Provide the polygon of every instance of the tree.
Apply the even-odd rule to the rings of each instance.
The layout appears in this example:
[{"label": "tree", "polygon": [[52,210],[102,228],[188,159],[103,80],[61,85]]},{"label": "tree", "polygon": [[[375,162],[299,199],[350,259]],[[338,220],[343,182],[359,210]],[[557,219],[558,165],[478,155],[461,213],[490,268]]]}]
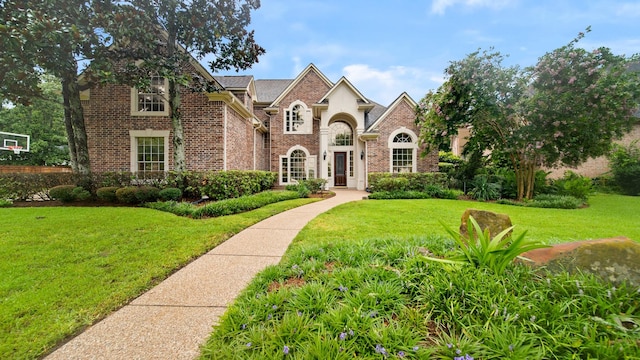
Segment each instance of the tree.
[{"label": "tree", "polygon": [[523,70],[516,66],[505,67],[501,64],[504,58],[498,51],[476,51],[460,61],[453,62],[446,70],[447,80],[437,91],[428,93],[418,104],[416,121],[421,127],[421,140],[429,151],[445,143],[462,126],[471,126],[471,134],[465,149],[467,153],[490,152],[492,157],[507,158],[516,174],[518,200],[533,197],[536,169],[542,166],[576,166],[589,158],[607,154],[613,140],[628,132],[635,121],[634,113],[640,103],[640,72],[630,71],[629,65],[638,61],[638,56],[628,57],[615,55],[607,48],[600,48],[590,52],[576,46],[585,33],[581,34],[567,45],[543,55],[536,65]]},{"label": "tree", "polygon": [[131,50],[139,33],[132,33],[136,30],[142,31],[139,26],[144,14],[125,4],[102,0],[2,0],[0,11],[0,96],[15,103],[28,104],[43,95],[38,85],[40,76],[45,71],[61,79],[65,123],[72,166],[75,172],[88,173],[90,169],[83,110],[80,99],[80,92],[83,87],[91,87],[98,76],[87,76],[82,85],[78,82],[79,62],[92,65],[99,70],[92,74],[108,74],[114,59],[135,58],[137,53]]},{"label": "tree", "polygon": [[30,106],[19,104],[13,106],[0,108],[0,130],[7,132],[26,134],[31,136],[30,152],[25,152],[15,155],[10,152],[0,153],[0,159],[3,163],[12,164],[45,165],[58,165],[70,162],[69,158],[65,133],[64,116],[64,110],[62,104],[61,88],[60,81],[53,76],[45,74],[39,86],[43,95],[34,99]]},{"label": "tree", "polygon": [[[205,79],[198,74],[186,72],[189,63],[195,58],[201,60],[208,55],[213,55],[213,59],[209,64],[212,72],[234,68],[237,70],[246,69],[258,61],[258,57],[266,51],[254,42],[254,32],[246,29],[251,20],[250,11],[259,8],[259,0],[130,0],[131,5],[145,14],[152,26],[141,24],[137,26],[159,30],[155,32],[149,32],[143,41],[152,44],[164,39],[162,46],[148,47],[142,63],[126,67],[120,74],[114,74],[112,81],[120,83],[132,83],[144,88],[153,74],[158,74],[168,80],[167,98],[173,133],[173,151],[174,169],[178,171],[186,171],[184,135],[182,118],[180,113],[181,95],[182,90],[211,92],[218,90],[213,81]],[[139,40],[140,47],[145,45]]]}]

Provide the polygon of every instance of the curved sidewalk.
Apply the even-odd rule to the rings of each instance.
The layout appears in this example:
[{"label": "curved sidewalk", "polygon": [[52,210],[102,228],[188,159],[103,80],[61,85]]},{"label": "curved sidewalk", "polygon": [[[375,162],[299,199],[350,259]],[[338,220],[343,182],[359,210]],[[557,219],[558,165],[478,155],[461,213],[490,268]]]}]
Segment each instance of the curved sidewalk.
[{"label": "curved sidewalk", "polygon": [[59,359],[193,359],[200,355],[200,346],[208,338],[214,325],[239,293],[246,287],[256,274],[268,266],[278,263],[293,239],[306,224],[318,215],[338,205],[363,198],[367,195],[364,191],[348,190],[334,190],[337,195],[332,198],[295,208],[268,218],[242,231],[194,261],[124,307],[88,329],[46,357],[50,360]]}]

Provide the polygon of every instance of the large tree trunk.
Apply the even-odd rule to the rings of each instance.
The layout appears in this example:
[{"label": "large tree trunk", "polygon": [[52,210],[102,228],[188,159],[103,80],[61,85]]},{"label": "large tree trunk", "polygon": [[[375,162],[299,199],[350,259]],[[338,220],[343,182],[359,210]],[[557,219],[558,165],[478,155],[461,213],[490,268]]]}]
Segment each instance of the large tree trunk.
[{"label": "large tree trunk", "polygon": [[66,131],[70,158],[72,170],[75,174],[78,172],[76,148],[74,137],[73,125],[72,125],[70,108],[68,96],[63,96],[64,116],[65,127]]},{"label": "large tree trunk", "polygon": [[[65,123],[67,128],[67,132],[72,131],[72,134],[68,134],[70,138],[69,143],[71,149],[73,139],[73,148],[75,151],[75,166],[71,166],[75,171],[81,174],[90,174],[90,165],[87,141],[87,137],[84,120],[83,110],[80,98],[80,94],[77,82],[77,65],[73,59],[73,65],[68,66],[71,70],[62,75],[62,91],[65,110]],[[69,152],[73,155],[73,149]]]},{"label": "large tree trunk", "polygon": [[[179,172],[186,171],[186,160],[184,138],[184,129],[180,111],[181,100],[178,85],[175,79],[169,79],[169,87],[168,96],[169,110],[172,124],[173,136],[172,140],[173,148],[173,154],[174,170]],[[167,52],[168,58],[173,58],[176,48],[176,32],[174,14],[170,13],[168,21],[169,25],[168,31]]]},{"label": "large tree trunk", "polygon": [[517,187],[517,200],[520,201],[524,199],[529,199],[533,198],[533,194],[535,182],[535,173],[536,169],[535,162],[528,160],[520,154],[517,159],[512,161],[514,168]]}]

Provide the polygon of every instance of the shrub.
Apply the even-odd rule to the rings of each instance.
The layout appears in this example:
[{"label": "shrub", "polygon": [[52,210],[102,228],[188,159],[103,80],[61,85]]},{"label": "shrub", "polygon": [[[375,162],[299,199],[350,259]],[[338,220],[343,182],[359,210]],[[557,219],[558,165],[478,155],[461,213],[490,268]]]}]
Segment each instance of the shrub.
[{"label": "shrub", "polygon": [[404,191],[408,190],[409,180],[403,177],[391,177],[387,178],[383,178],[378,181],[375,187],[375,191],[392,192]]},{"label": "shrub", "polygon": [[393,199],[426,199],[433,198],[429,194],[425,192],[413,191],[381,191],[370,194],[368,197],[370,199],[382,200]]},{"label": "shrub", "polygon": [[462,236],[459,232],[446,227],[444,227],[459,247],[459,253],[448,259],[426,257],[428,260],[452,264],[472,265],[478,268],[487,268],[491,270],[496,274],[502,274],[508,265],[518,256],[525,252],[540,248],[549,247],[539,242],[525,240],[526,231],[514,238],[507,235],[515,228],[512,226],[504,230],[491,239],[488,228],[483,232],[476,220],[471,215],[467,222],[467,230],[468,238]]},{"label": "shrub", "polygon": [[97,188],[96,193],[97,198],[103,201],[109,202],[113,203],[117,201],[116,191],[118,190],[118,187],[114,186],[110,186],[106,187]]},{"label": "shrub", "polygon": [[[400,174],[396,173],[369,173],[368,178],[369,190],[373,192],[380,191],[406,190],[421,191],[425,191],[429,185],[434,185],[443,188],[448,188],[448,176],[444,173],[404,173]],[[405,179],[409,182],[405,183],[403,179],[395,185],[398,186],[406,186],[406,189],[392,188],[388,188],[388,186],[392,186],[393,181],[385,183],[386,179],[398,179],[396,178]],[[380,181],[384,182],[380,185]]]},{"label": "shrub", "polygon": [[588,196],[592,191],[592,183],[590,179],[571,171],[566,171],[563,178],[556,180],[554,184],[557,190],[558,195],[567,195],[572,196],[576,198],[586,200]]},{"label": "shrub", "polygon": [[316,194],[322,191],[324,188],[328,180],[324,179],[315,178],[313,179],[309,179],[301,181],[300,183],[306,187],[312,194]]},{"label": "shrub", "polygon": [[50,189],[49,193],[52,198],[59,200],[64,203],[72,202],[78,200],[82,201],[91,198],[91,193],[83,188],[78,186],[72,185],[60,185]]},{"label": "shrub", "polygon": [[498,199],[500,196],[500,184],[495,182],[490,182],[489,177],[483,174],[475,177],[472,183],[473,188],[470,192],[470,194],[474,199],[483,201],[494,200]]},{"label": "shrub", "polygon": [[311,192],[304,184],[300,183],[298,184],[289,184],[285,186],[285,190],[297,192],[300,198],[304,198],[308,197]]},{"label": "shrub", "polygon": [[525,202],[525,206],[529,207],[546,208],[569,209],[576,209],[584,205],[584,200],[572,196],[566,195],[541,194],[535,197],[533,201]]},{"label": "shrub", "polygon": [[11,207],[13,204],[14,203],[10,200],[0,199],[0,207]]},{"label": "shrub", "polygon": [[136,200],[137,198],[138,203],[143,203],[156,201],[159,197],[159,189],[155,187],[151,186],[141,186],[136,189],[135,194]]},{"label": "shrub", "polygon": [[253,194],[270,189],[273,185],[277,177],[274,173],[263,171],[219,171],[215,172],[206,173],[201,180],[199,188],[201,195],[205,195],[214,200],[220,200],[239,197]]},{"label": "shrub", "polygon": [[178,188],[171,187],[160,190],[158,194],[160,200],[165,201],[179,201],[182,197],[182,191]]},{"label": "shrub", "polygon": [[640,195],[640,149],[637,145],[637,141],[633,141],[629,146],[625,147],[619,145],[615,145],[613,150],[609,157],[614,180],[624,194],[635,196]]},{"label": "shrub", "polygon": [[116,193],[116,197],[118,201],[118,202],[126,204],[137,204],[138,200],[136,196],[137,188],[138,187],[132,186],[128,186],[117,189]]}]

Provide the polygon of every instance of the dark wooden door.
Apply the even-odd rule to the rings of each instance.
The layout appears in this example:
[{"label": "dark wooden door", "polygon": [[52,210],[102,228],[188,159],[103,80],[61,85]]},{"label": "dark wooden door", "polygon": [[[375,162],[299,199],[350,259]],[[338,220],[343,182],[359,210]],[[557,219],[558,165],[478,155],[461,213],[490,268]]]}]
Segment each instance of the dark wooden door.
[{"label": "dark wooden door", "polygon": [[335,152],[334,155],[335,172],[334,175],[334,186],[347,186],[346,169],[346,152]]}]

